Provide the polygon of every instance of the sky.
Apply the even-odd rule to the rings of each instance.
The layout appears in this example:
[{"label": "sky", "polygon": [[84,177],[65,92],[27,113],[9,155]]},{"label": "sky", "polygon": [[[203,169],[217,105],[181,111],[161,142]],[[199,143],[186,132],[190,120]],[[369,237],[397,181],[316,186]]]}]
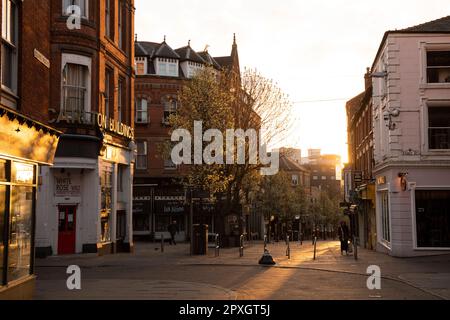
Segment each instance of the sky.
[{"label": "sky", "polygon": [[364,73],[372,64],[385,31],[405,28],[450,15],[450,4],[448,0],[382,0],[372,1],[350,0],[277,0],[179,0],[161,1],[135,0],[136,12],[136,32],[140,41],[162,42],[165,35],[171,48],[184,47],[191,39],[191,47],[202,52],[207,44],[212,56],[224,56],[230,54],[234,32],[237,38],[241,67],[256,69],[266,77],[274,80],[293,102],[295,126],[283,146],[301,148],[305,156],[308,148],[321,148],[324,153],[341,154],[344,161],[348,160],[345,102],[364,90]]}]

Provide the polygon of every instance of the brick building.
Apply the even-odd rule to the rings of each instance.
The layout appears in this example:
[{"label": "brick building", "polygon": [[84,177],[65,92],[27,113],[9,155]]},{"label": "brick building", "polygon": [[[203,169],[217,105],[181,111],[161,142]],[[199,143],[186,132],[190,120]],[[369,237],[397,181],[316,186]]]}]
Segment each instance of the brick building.
[{"label": "brick building", "polygon": [[359,238],[361,243],[365,248],[376,249],[376,243],[375,182],[373,172],[374,160],[373,156],[374,148],[373,132],[372,97],[372,81],[369,69],[365,76],[365,91],[354,98],[347,102],[346,106],[348,123],[348,133],[349,163],[346,168],[347,175],[348,193],[346,200],[350,208],[347,212],[350,216],[352,224],[353,234]]},{"label": "brick building", "polygon": [[341,164],[341,157],[338,155],[322,155],[320,150],[312,149],[308,151],[308,158],[304,159],[303,162],[304,166],[311,172],[311,187],[313,190],[313,195],[319,191],[326,191],[333,195],[340,195],[341,189],[341,182],[339,173]]},{"label": "brick building", "polygon": [[42,256],[61,254],[90,253],[101,254],[132,250],[132,187],[134,164],[134,16],[134,0],[85,1],[51,0],[48,5],[50,30],[47,55],[52,65],[50,78],[51,86],[47,113],[51,124],[63,132],[59,142],[53,167],[41,169],[39,195],[42,200],[37,204],[37,233],[36,237],[37,255]]},{"label": "brick building", "polygon": [[1,44],[0,49],[1,62],[0,67],[1,80],[0,99],[0,300],[31,298],[34,286],[34,264],[36,203],[42,198],[37,198],[38,178],[38,171],[53,163],[60,132],[48,126],[48,116],[50,81],[50,64],[48,60],[51,51],[49,38],[50,34],[50,6],[48,1],[27,1],[1,0],[0,5]]},{"label": "brick building", "polygon": [[[220,70],[225,69],[239,76],[239,60],[236,40],[233,44],[231,56],[213,58],[207,51],[197,52],[189,45],[175,50],[169,46],[165,38],[162,43],[146,42],[140,41],[135,43],[136,51],[136,68],[137,72],[135,89],[136,101],[136,142],[138,151],[134,184],[134,234],[140,236],[151,236],[159,238],[163,234],[168,239],[167,227],[172,221],[176,221],[180,230],[177,240],[184,240],[188,237],[189,227],[189,209],[186,205],[186,192],[178,181],[183,177],[183,167],[176,167],[170,159],[164,159],[158,149],[159,144],[170,139],[167,117],[177,110],[177,95],[183,84],[195,75],[196,71],[208,65]],[[196,202],[194,211],[202,213],[194,217],[194,223],[205,223],[210,226],[210,230],[214,230],[214,205],[207,202]]]}]

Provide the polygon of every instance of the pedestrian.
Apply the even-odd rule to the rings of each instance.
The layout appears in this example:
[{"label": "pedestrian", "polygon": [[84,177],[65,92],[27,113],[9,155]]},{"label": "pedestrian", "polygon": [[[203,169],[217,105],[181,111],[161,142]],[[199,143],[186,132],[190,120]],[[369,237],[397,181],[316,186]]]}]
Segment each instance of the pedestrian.
[{"label": "pedestrian", "polygon": [[342,256],[345,250],[346,254],[347,256],[348,254],[349,246],[349,242],[350,234],[349,229],[345,221],[341,221],[339,229],[339,237],[341,244],[341,252]]},{"label": "pedestrian", "polygon": [[170,234],[171,237],[170,241],[170,245],[176,245],[175,236],[178,232],[178,228],[177,221],[173,221],[173,223],[168,226],[168,230]]}]

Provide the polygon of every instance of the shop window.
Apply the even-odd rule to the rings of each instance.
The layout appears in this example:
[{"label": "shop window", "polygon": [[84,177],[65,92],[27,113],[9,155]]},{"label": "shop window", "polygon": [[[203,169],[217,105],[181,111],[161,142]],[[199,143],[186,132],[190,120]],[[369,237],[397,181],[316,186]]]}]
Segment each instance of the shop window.
[{"label": "shop window", "polygon": [[110,220],[111,216],[112,202],[112,172],[111,168],[103,168],[101,175],[101,242],[111,242],[111,235],[110,231],[111,225]]},{"label": "shop window", "polygon": [[387,192],[382,192],[381,195],[381,210],[382,230],[382,239],[387,242],[391,242],[390,231],[390,218],[389,197],[389,193]]},{"label": "shop window", "polygon": [[84,112],[88,111],[87,104],[88,100],[87,98],[88,68],[85,66],[71,63],[67,63],[64,68],[63,73],[63,106],[64,114],[70,119],[80,119]]},{"label": "shop window", "polygon": [[20,279],[29,275],[31,271],[30,267],[31,257],[32,218],[33,200],[33,187],[25,187],[13,186],[12,189],[11,206],[9,224],[8,263],[8,282]]},{"label": "shop window", "polygon": [[148,103],[147,99],[142,98],[138,98],[136,102],[136,123],[141,124],[146,124],[149,122],[148,119]]},{"label": "shop window", "polygon": [[428,83],[450,83],[450,51],[427,51],[427,79]]},{"label": "shop window", "polygon": [[13,93],[17,93],[17,49],[17,38],[18,40],[17,31],[18,27],[17,23],[18,17],[18,10],[16,1],[10,0],[2,0],[2,21],[1,32],[2,36],[1,41],[1,82],[2,86],[8,89]]},{"label": "shop window", "polygon": [[429,127],[429,150],[439,150],[450,149],[450,106],[445,107],[428,107]]},{"label": "shop window", "polygon": [[420,248],[450,248],[450,190],[443,190],[423,191],[416,191],[416,215],[417,237],[417,246]]}]

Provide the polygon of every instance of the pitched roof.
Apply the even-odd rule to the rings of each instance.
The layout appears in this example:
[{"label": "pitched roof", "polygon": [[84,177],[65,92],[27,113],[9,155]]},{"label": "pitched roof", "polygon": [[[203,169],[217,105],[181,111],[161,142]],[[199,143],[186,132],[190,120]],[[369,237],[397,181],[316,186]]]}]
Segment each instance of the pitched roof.
[{"label": "pitched roof", "polygon": [[224,57],[214,57],[215,61],[221,66],[221,68],[231,69],[233,65],[233,58],[230,56],[226,56]]},{"label": "pitched roof", "polygon": [[218,69],[222,68],[220,64],[207,52],[209,51],[204,51],[202,52],[198,52],[198,55],[209,65],[213,66],[213,67]]},{"label": "pitched roof", "polygon": [[447,16],[442,18],[438,19],[415,26],[400,30],[400,31],[411,32],[419,32],[419,33],[423,32],[427,33],[428,32],[450,32],[450,16]]},{"label": "pitched roof", "polygon": [[304,167],[293,160],[287,156],[283,154],[281,154],[280,157],[280,166],[281,170],[288,171],[298,171],[307,172],[308,170]]},{"label": "pitched roof", "polygon": [[135,55],[138,56],[148,56],[152,57],[160,44],[152,42],[146,42],[138,41],[140,42],[135,42]]},{"label": "pitched roof", "polygon": [[201,56],[190,47],[190,45],[188,45],[188,46],[177,49],[174,51],[180,56],[180,60],[181,62],[186,61],[190,61],[203,64],[205,62]]},{"label": "pitched roof", "polygon": [[176,59],[180,59],[180,56],[164,41],[165,42],[161,43],[159,47],[154,54],[154,57],[158,57]]}]

